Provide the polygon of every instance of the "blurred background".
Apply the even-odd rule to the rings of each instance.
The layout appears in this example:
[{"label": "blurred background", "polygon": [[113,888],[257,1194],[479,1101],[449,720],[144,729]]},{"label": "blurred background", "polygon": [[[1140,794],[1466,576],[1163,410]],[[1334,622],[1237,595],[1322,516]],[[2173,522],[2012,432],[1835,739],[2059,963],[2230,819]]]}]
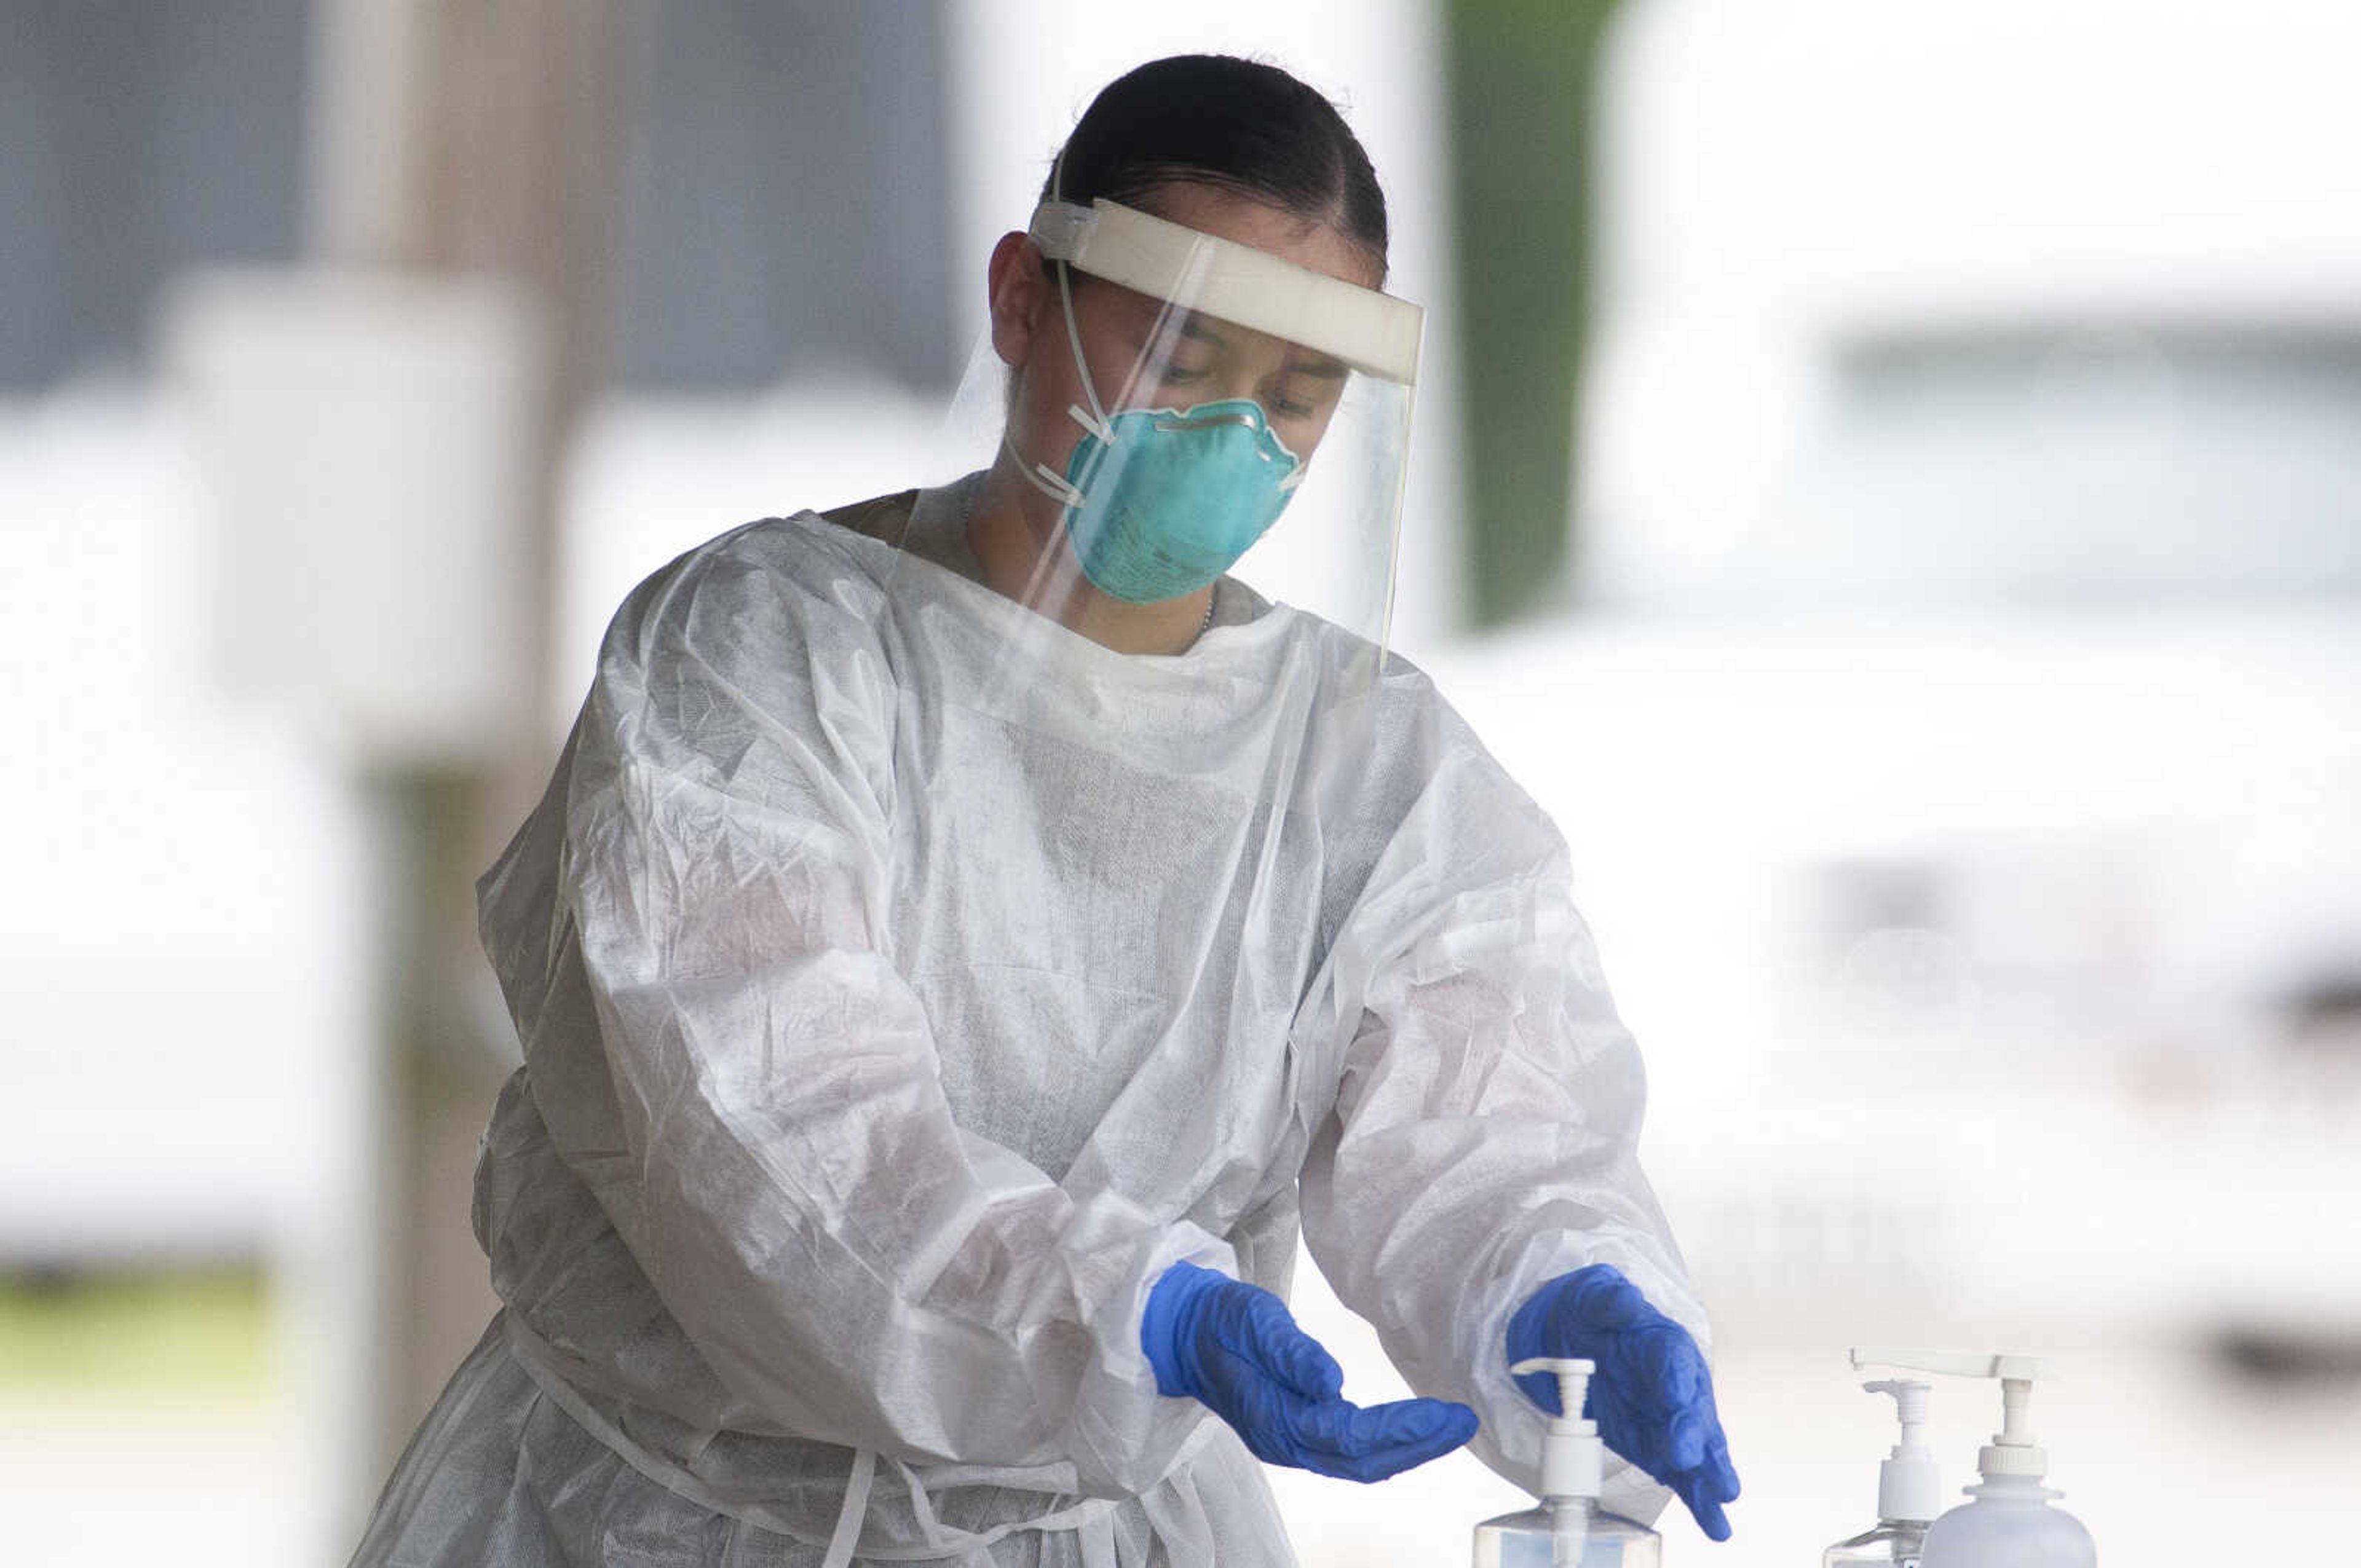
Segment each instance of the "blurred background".
[{"label": "blurred background", "polygon": [[[0,1503],[8,1563],[340,1563],[395,1453],[493,1309],[467,1220],[474,1144],[517,1048],[473,939],[471,885],[540,791],[611,606],[669,555],[740,521],[897,489],[924,469],[983,305],[982,268],[1092,92],[1137,60],[1201,48],[1268,57],[1337,96],[1371,150],[1395,211],[1394,288],[1431,309],[1396,632],[1566,831],[1609,977],[1652,1065],[1647,1158],[1717,1321],[1720,1399],[1747,1487],[1727,1547],[1666,1516],[1674,1561],[1791,1564],[1869,1525],[1892,1422],[1845,1361],[1859,1343],[2045,1354],[2063,1377],[2033,1405],[2058,1485],[2112,1563],[2316,1556],[2361,1503],[2361,13],[2338,0],[2254,0],[2235,9],[2112,0],[1359,0],[1348,6],[1204,2],[1180,14],[1054,0],[726,0],[674,8],[609,0],[11,0],[0,8],[0,659],[11,843],[0,929]],[[1375,1489],[1277,1476],[1307,1564],[1464,1561],[1468,1526],[1519,1498],[1464,1454]],[[1999,1405],[1988,1384],[1934,1390],[1946,1485],[1965,1483]],[[1380,1354],[1307,1269],[1299,1305],[1368,1399],[1395,1386]]]}]

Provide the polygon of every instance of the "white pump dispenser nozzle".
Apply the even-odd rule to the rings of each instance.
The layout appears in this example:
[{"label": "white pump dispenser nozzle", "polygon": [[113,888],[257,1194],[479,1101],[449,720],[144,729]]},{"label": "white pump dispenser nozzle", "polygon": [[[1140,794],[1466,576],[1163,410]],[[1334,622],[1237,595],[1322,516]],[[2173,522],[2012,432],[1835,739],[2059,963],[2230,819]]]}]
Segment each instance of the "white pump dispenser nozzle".
[{"label": "white pump dispenser nozzle", "polygon": [[1554,1374],[1558,1381],[1561,1413],[1549,1420],[1544,1440],[1540,1495],[1546,1499],[1596,1498],[1599,1493],[1603,1472],[1603,1446],[1594,1421],[1582,1418],[1588,1381],[1596,1364],[1587,1359],[1536,1357],[1516,1363],[1510,1369],[1512,1375]]},{"label": "white pump dispenser nozzle", "polygon": [[1888,1521],[1929,1523],[1943,1510],[1938,1468],[1925,1436],[1929,1385],[1922,1381],[1888,1379],[1862,1384],[1863,1391],[1890,1394],[1895,1400],[1900,1426],[1899,1438],[1889,1457],[1881,1465],[1879,1482],[1879,1519]]},{"label": "white pump dispenser nozzle", "polygon": [[1987,1481],[2004,1475],[2041,1479],[2048,1472],[2047,1452],[2035,1442],[2029,1425],[2029,1403],[2033,1382],[2047,1377],[2043,1363],[2037,1357],[2002,1354],[1976,1354],[1903,1350],[1854,1349],[1850,1356],[1856,1369],[1876,1366],[2001,1380],[2004,1398],[2004,1430],[1979,1452],[1979,1471]]}]

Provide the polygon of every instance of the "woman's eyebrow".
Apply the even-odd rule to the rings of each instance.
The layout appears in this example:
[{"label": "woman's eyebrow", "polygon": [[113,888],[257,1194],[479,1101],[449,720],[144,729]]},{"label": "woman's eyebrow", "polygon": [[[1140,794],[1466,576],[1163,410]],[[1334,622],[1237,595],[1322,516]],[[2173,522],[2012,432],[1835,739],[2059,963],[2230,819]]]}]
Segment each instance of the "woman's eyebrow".
[{"label": "woman's eyebrow", "polygon": [[1193,313],[1178,313],[1169,309],[1159,312],[1128,334],[1144,349],[1154,344],[1185,338],[1202,343],[1218,352],[1228,349],[1228,340],[1207,325]]},{"label": "woman's eyebrow", "polygon": [[[1225,351],[1231,346],[1229,339],[1207,323],[1207,318],[1197,313],[1191,312],[1181,316],[1168,328],[1174,335],[1203,344],[1217,352]],[[1350,375],[1350,367],[1333,357],[1323,357],[1289,362],[1284,373],[1319,380],[1343,380]]]},{"label": "woman's eyebrow", "polygon": [[1228,339],[1205,323],[1204,318],[1193,313],[1181,316],[1176,329],[1179,335],[1204,343],[1218,350],[1226,349],[1229,345]]}]

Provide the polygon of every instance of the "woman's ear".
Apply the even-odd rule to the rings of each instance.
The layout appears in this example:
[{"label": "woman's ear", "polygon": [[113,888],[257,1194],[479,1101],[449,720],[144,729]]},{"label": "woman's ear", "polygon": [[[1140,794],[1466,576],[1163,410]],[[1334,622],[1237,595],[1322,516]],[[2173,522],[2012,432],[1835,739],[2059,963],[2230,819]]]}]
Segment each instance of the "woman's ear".
[{"label": "woman's ear", "polygon": [[1013,231],[1004,235],[993,252],[988,269],[988,305],[993,345],[998,356],[1011,367],[1024,364],[1049,297],[1046,266],[1038,247],[1027,234]]}]

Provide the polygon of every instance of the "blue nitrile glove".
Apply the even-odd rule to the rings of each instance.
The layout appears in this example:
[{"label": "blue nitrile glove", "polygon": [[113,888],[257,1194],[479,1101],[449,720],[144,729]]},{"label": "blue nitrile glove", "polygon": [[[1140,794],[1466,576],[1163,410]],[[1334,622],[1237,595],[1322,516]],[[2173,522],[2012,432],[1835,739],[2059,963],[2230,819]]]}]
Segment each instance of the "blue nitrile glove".
[{"label": "blue nitrile glove", "polygon": [[[1688,1332],[1651,1306],[1638,1288],[1611,1266],[1595,1265],[1548,1281],[1525,1302],[1509,1324],[1507,1350],[1510,1364],[1539,1356],[1588,1359],[1597,1367],[1588,1382],[1586,1411],[1606,1445],[1679,1495],[1710,1540],[1726,1541],[1732,1533],[1722,1508],[1741,1492],[1715,1404],[1709,1370]],[[1558,1414],[1559,1399],[1554,1376],[1532,1374],[1516,1379],[1524,1392],[1546,1411]]]},{"label": "blue nitrile glove", "polygon": [[1279,1298],[1266,1290],[1184,1262],[1169,1267],[1151,1290],[1142,1320],[1141,1340],[1162,1395],[1195,1397],[1231,1425],[1262,1461],[1367,1483],[1381,1480],[1462,1446],[1474,1436],[1478,1423],[1473,1411],[1462,1405],[1419,1398],[1363,1409],[1340,1398],[1343,1371],[1325,1349],[1298,1326]]}]

